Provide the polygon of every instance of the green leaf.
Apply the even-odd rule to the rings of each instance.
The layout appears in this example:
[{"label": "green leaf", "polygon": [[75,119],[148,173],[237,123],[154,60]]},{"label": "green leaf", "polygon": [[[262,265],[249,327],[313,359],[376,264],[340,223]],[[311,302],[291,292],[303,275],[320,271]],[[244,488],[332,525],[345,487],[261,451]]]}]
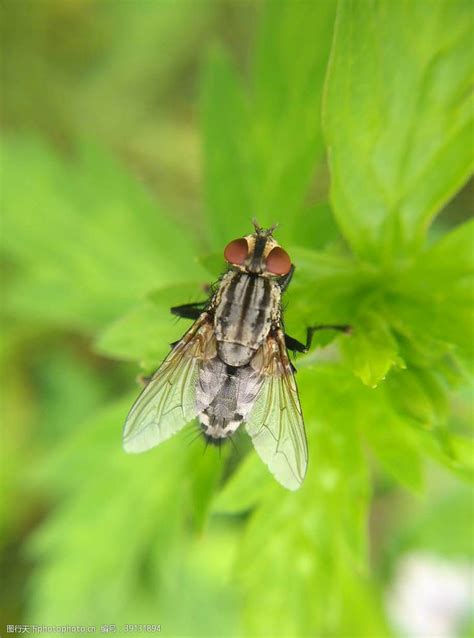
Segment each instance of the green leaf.
[{"label": "green leaf", "polygon": [[466,479],[474,483],[474,440],[472,435],[469,437],[453,433],[449,435],[448,442],[452,451],[452,457],[450,457],[451,463],[447,464],[454,472]]},{"label": "green leaf", "polygon": [[412,369],[403,370],[394,370],[388,379],[386,384],[388,393],[395,407],[401,414],[406,415],[417,421],[423,426],[430,429],[442,423],[446,417],[447,409],[447,403],[444,389],[440,381],[435,374],[427,369]]},{"label": "green leaf", "polygon": [[235,472],[216,495],[213,504],[213,511],[218,513],[233,514],[237,514],[250,510],[261,501],[269,487],[272,486],[274,480],[266,467],[259,458],[253,449],[240,464]]},{"label": "green leaf", "polygon": [[371,313],[359,317],[355,320],[353,331],[349,338],[341,340],[341,347],[348,363],[362,382],[370,387],[376,387],[379,382],[384,379],[392,366],[397,365],[403,367],[404,365],[398,354],[398,345],[392,334],[388,325],[381,316]]},{"label": "green leaf", "polygon": [[332,210],[329,204],[325,202],[321,202],[303,207],[293,215],[292,220],[286,220],[284,224],[278,227],[277,234],[277,238],[282,245],[286,247],[286,241],[291,242],[297,238],[299,247],[317,250],[333,245],[340,239],[339,230],[333,215]]},{"label": "green leaf", "polygon": [[285,314],[285,322],[289,332],[293,335],[299,330],[299,338],[304,339],[304,327],[319,324],[352,324],[354,316],[354,301],[363,299],[372,273],[361,270],[360,265],[345,255],[316,251],[294,247],[289,247],[296,269],[291,284],[284,296]]},{"label": "green leaf", "polygon": [[339,3],[335,35],[327,79],[324,109],[324,126],[327,139],[332,180],[331,192],[335,215],[343,233],[355,252],[364,257],[376,261],[392,259],[404,249],[420,247],[431,219],[468,178],[473,166],[471,143],[473,114],[470,86],[474,59],[465,52],[470,51],[472,7],[467,0],[408,1],[370,0],[363,3],[350,0]]},{"label": "green leaf", "polygon": [[46,489],[55,506],[28,541],[28,554],[37,566],[30,581],[29,603],[26,623],[93,624],[100,626],[106,621],[116,624],[136,623],[173,624],[176,618],[176,595],[182,586],[191,595],[181,608],[185,618],[176,621],[184,635],[207,635],[206,630],[222,621],[230,627],[236,622],[234,618],[236,602],[228,584],[234,540],[232,530],[211,528],[204,537],[197,538],[213,489],[215,478],[223,468],[216,453],[203,459],[202,449],[186,446],[186,432],[145,455],[128,455],[123,452],[120,440],[120,429],[132,399],[126,398],[118,403],[104,408],[93,418],[75,429],[69,439],[52,450],[41,464],[27,470],[27,479],[36,488]]},{"label": "green leaf", "polygon": [[194,528],[199,532],[204,530],[209,521],[209,515],[213,506],[213,500],[227,460],[231,452],[230,447],[225,447],[223,451],[219,451],[219,458],[217,459],[215,454],[205,454],[206,449],[200,425],[196,423],[193,439],[199,438],[192,447],[189,453],[189,462],[191,478],[191,498],[192,512]]},{"label": "green leaf", "polygon": [[180,339],[189,328],[191,324],[188,320],[181,320],[170,313],[170,308],[177,305],[200,301],[206,298],[206,294],[198,284],[177,284],[176,286],[164,287],[150,293],[147,300],[136,306],[125,315],[111,324],[99,335],[95,345],[97,352],[115,358],[139,362],[145,370],[153,371],[170,350],[170,344]]},{"label": "green leaf", "polygon": [[420,348],[426,340],[425,350],[436,350],[438,358],[441,352],[451,352],[459,359],[472,367],[474,359],[474,342],[472,328],[474,324],[474,252],[472,248],[474,244],[474,222],[469,221],[444,236],[427,250],[420,254],[410,268],[400,274],[393,289],[397,296],[387,307],[387,311],[397,323],[397,328],[412,340],[416,340]]},{"label": "green leaf", "polygon": [[428,432],[424,430],[414,430],[415,435],[418,440],[417,446],[423,450],[426,455],[431,457],[438,463],[465,481],[474,483],[474,445],[472,437],[463,436],[451,432],[445,427],[438,426],[433,432]]},{"label": "green leaf", "polygon": [[[229,525],[215,522],[206,533],[186,543],[178,542],[166,552],[166,567],[159,573],[158,588],[159,598],[150,596],[147,601],[148,609],[153,609],[155,616],[159,615],[164,633],[164,627],[171,627],[170,635],[177,638],[221,636],[240,638],[243,634],[241,627],[241,603],[232,578],[235,554],[236,530]],[[188,593],[177,611],[176,602],[183,596],[183,592]],[[163,553],[163,548],[156,547],[155,554]]]},{"label": "green leaf", "polygon": [[252,144],[250,136],[251,122],[247,104],[241,88],[231,64],[221,50],[214,50],[210,56],[202,81],[202,123],[204,135],[204,182],[208,211],[209,227],[212,234],[213,248],[222,249],[223,243],[252,231],[251,220],[255,214],[252,189],[253,172]]},{"label": "green leaf", "polygon": [[[184,229],[180,229],[157,208],[146,191],[105,152],[92,146],[82,145],[75,156],[67,161],[56,152],[36,140],[15,138],[5,143],[2,250],[19,270],[19,277],[14,279],[7,298],[9,311],[24,317],[50,321],[88,331],[98,328],[128,309],[150,289],[184,281],[205,279],[204,271],[189,259],[196,251]],[[29,175],[29,187],[24,189],[24,175]]]},{"label": "green leaf", "polygon": [[[34,576],[30,602],[29,622],[48,622],[48,617],[56,622],[90,622],[113,610],[117,613],[117,619],[122,617],[121,603],[134,615],[137,610],[130,609],[132,592],[139,586],[141,565],[153,542],[169,543],[179,527],[180,513],[183,503],[183,494],[176,492],[172,501],[168,498],[168,486],[163,477],[179,476],[183,457],[166,460],[170,447],[158,451],[159,462],[155,453],[140,457],[127,456],[120,446],[120,429],[130,402],[124,401],[100,412],[63,445],[55,450],[30,479],[49,488],[51,493],[61,497],[61,504],[30,540],[30,553],[41,565]],[[159,524],[163,517],[168,521],[166,525]],[[84,547],[87,547],[87,560],[84,560]],[[109,581],[113,570],[114,580]]]},{"label": "green leaf", "polygon": [[317,245],[317,234],[307,227],[308,219],[318,214],[317,210],[307,212],[303,207],[316,168],[324,152],[320,120],[322,89],[332,36],[336,6],[335,2],[285,2],[271,0],[266,5],[257,46],[253,87],[254,136],[258,161],[254,202],[255,213],[262,223],[281,222],[279,237],[282,242],[289,243],[302,234],[300,226],[304,225],[309,240],[314,239],[313,246]]},{"label": "green leaf", "polygon": [[[245,611],[246,630],[251,635],[386,635],[386,629],[365,572],[366,558],[366,520],[369,491],[367,470],[357,431],[357,424],[362,415],[358,389],[362,387],[351,376],[334,366],[321,366],[299,371],[298,380],[302,404],[305,413],[310,454],[307,476],[301,489],[294,493],[285,492],[276,484],[267,491],[263,500],[252,516],[246,529],[239,559],[239,579],[246,602]],[[281,590],[278,583],[286,583],[284,604],[281,603]],[[258,605],[249,604],[256,596],[259,601]],[[344,396],[344,401],[338,401],[337,396]],[[354,614],[356,607],[361,613]]]},{"label": "green leaf", "polygon": [[390,474],[401,484],[416,492],[420,492],[424,486],[423,477],[423,470],[421,456],[422,446],[417,444],[417,440],[406,422],[392,414],[389,406],[385,405],[380,412],[365,424],[364,432],[373,451],[385,470]]},{"label": "green leaf", "polygon": [[[287,243],[297,236],[307,217],[306,198],[316,166],[323,153],[320,119],[320,106],[324,74],[328,57],[335,12],[335,3],[286,3],[272,0],[265,8],[255,62],[254,91],[249,95],[241,86],[230,63],[222,52],[214,51],[205,70],[202,91],[202,113],[204,133],[204,173],[209,225],[213,234],[213,247],[221,249],[223,242],[251,231],[250,221],[255,215],[261,224],[268,226],[275,222],[281,222],[280,240]],[[314,235],[309,233],[308,238],[318,242],[317,227]]]},{"label": "green leaf", "polygon": [[205,268],[214,281],[218,280],[221,275],[228,269],[229,265],[225,260],[223,254],[223,250],[220,252],[215,252],[202,255],[198,258],[199,263]]},{"label": "green leaf", "polygon": [[472,250],[472,246],[474,242],[474,220],[471,219],[460,225],[450,232],[444,235],[438,242],[433,245],[427,253],[420,258],[425,266],[430,269],[436,267],[437,271],[444,271],[446,278],[450,277],[452,282],[453,277],[459,278],[470,277],[474,276],[474,255]]},{"label": "green leaf", "polygon": [[165,315],[152,302],[148,301],[140,304],[125,315],[110,325],[100,335],[95,344],[95,348],[98,353],[114,358],[131,361],[137,361],[146,370],[156,368],[170,349],[170,343],[179,339],[185,329],[179,328],[170,316]]}]

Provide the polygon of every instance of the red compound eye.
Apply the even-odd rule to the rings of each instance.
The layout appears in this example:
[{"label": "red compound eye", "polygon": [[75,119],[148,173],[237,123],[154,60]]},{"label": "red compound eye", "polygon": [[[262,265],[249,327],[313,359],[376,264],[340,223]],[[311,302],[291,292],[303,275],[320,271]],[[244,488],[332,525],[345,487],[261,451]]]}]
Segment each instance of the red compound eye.
[{"label": "red compound eye", "polygon": [[231,241],[227,246],[224,251],[224,257],[226,261],[232,264],[239,265],[243,265],[247,257],[248,253],[248,245],[246,239],[242,238]]},{"label": "red compound eye", "polygon": [[291,260],[288,254],[282,248],[277,246],[271,250],[266,260],[266,267],[269,272],[276,275],[286,275],[290,271],[291,267]]}]

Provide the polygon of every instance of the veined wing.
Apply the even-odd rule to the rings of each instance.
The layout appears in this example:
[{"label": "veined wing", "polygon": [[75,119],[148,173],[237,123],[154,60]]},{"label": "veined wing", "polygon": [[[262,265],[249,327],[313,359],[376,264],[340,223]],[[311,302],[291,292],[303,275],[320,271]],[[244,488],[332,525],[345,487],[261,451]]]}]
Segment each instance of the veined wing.
[{"label": "veined wing", "polygon": [[132,407],[127,417],[123,433],[123,447],[128,452],[141,452],[157,445],[177,432],[197,414],[196,389],[201,361],[215,357],[216,351],[214,332],[207,313],[203,313],[168,356],[144,389]]},{"label": "veined wing", "polygon": [[260,391],[247,421],[246,428],[260,457],[267,465],[277,480],[285,487],[291,490],[299,489],[306,473],[308,454],[303,418],[293,371],[287,353],[283,334],[280,329],[274,337],[269,337],[252,361],[252,366],[261,369],[264,378]]}]

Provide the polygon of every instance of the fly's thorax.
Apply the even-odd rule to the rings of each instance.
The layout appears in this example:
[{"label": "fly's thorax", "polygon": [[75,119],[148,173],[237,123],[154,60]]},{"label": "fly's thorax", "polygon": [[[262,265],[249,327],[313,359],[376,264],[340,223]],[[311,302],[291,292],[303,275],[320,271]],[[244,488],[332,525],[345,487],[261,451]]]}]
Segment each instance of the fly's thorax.
[{"label": "fly's thorax", "polygon": [[280,320],[281,292],[278,283],[273,279],[267,276],[251,274],[238,270],[232,270],[224,276],[217,294],[214,313],[214,322],[218,353],[223,362],[231,366],[239,367],[247,364],[268,335],[272,325],[276,325]]}]

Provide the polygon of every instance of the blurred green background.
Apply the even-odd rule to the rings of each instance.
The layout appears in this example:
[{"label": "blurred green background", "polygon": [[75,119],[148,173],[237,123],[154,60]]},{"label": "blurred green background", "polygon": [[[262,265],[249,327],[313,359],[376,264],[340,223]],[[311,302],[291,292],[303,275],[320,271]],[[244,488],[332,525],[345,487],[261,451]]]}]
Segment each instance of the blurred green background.
[{"label": "blurred green background", "polygon": [[[192,0],[4,0],[1,5],[2,65],[1,237],[2,295],[1,621],[2,625],[91,625],[123,635],[125,625],[159,625],[166,636],[473,636],[473,448],[472,439],[473,284],[472,157],[473,6],[470,0],[332,0],[248,2]],[[150,453],[131,457],[121,451],[121,426],[138,390],[136,374],[153,370],[189,323],[170,317],[169,306],[204,299],[206,286],[222,272],[222,250],[228,240],[250,233],[252,216],[265,225],[280,221],[277,237],[296,263],[296,274],[285,302],[287,331],[302,340],[307,324],[348,322],[355,328],[351,337],[318,336],[317,348],[295,362],[310,446],[309,473],[301,490],[291,494],[275,483],[243,434],[220,455],[193,439],[192,426]]]}]

